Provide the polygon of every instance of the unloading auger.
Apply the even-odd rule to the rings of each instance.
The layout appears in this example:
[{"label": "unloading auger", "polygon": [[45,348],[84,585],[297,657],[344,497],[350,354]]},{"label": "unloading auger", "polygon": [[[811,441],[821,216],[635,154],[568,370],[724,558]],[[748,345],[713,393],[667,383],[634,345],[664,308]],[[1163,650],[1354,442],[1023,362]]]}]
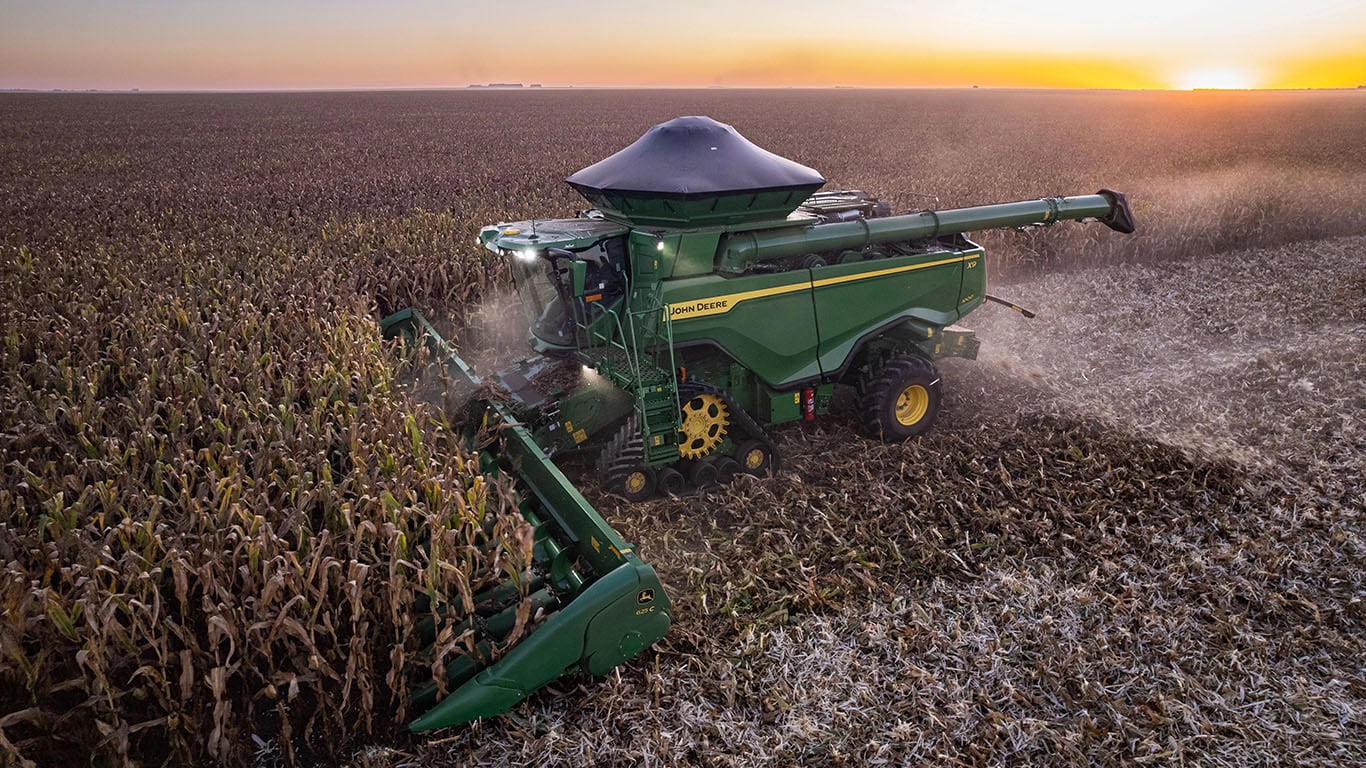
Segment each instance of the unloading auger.
[{"label": "unloading auger", "polygon": [[[871,437],[901,442],[929,431],[939,413],[944,382],[933,362],[947,356],[975,358],[980,341],[958,322],[987,300],[985,251],[965,234],[986,229],[1049,226],[1064,220],[1097,220],[1121,234],[1135,231],[1126,196],[1115,191],[892,216],[889,204],[857,190],[816,192],[826,181],[816,171],[758,148],[729,126],[704,117],[683,117],[655,126],[632,145],[566,179],[595,207],[573,218],[531,220],[484,227],[478,241],[508,264],[530,323],[530,353],[494,376],[505,397],[486,406],[508,435],[499,462],[526,491],[523,512],[539,532],[537,551],[548,575],[542,599],[555,614],[498,663],[481,672],[464,656],[447,670],[456,690],[410,727],[419,730],[496,714],[567,669],[603,673],[656,641],[669,628],[668,602],[657,579],[551,463],[550,456],[590,450],[606,490],[632,500],[725,484],[741,473],[767,475],[780,460],[771,426],[826,415],[839,386],[854,390],[862,428]],[[386,335],[428,339],[459,379],[479,381],[416,310],[408,308],[382,321]],[[567,569],[571,561],[586,564],[587,574]],[[418,696],[419,705],[433,700],[435,688]],[[507,616],[487,626],[511,625]]]}]

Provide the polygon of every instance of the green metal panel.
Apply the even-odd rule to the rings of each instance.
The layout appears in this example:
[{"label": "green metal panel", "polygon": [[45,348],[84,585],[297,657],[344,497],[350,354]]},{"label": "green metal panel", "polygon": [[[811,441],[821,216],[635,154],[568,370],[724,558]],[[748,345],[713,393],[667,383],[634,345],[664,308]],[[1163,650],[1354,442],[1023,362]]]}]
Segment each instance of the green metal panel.
[{"label": "green metal panel", "polygon": [[673,260],[673,268],[670,274],[673,278],[687,277],[712,273],[714,268],[715,255],[719,239],[722,233],[720,229],[708,230],[682,233],[668,239],[665,247],[678,247],[678,254]]},{"label": "green metal panel", "polygon": [[[949,325],[980,303],[984,283],[981,248],[977,247],[962,251],[947,251],[768,274],[733,277],[714,275],[666,281],[663,285],[676,346],[711,340],[751,368],[767,385],[778,388],[839,369],[867,334],[906,318],[918,319],[923,326],[940,327]],[[965,285],[965,263],[975,264]]]},{"label": "green metal panel", "polygon": [[681,238],[677,235],[656,234],[637,230],[631,230],[628,241],[628,250],[631,261],[631,276],[637,289],[656,280],[659,274],[667,275],[672,272],[674,259],[678,252],[677,241]]},{"label": "green metal panel", "polygon": [[612,219],[639,227],[700,227],[769,221],[779,222],[814,191],[814,185],[800,188],[719,193],[694,197],[587,190],[580,190],[586,199]]},{"label": "green metal panel", "polygon": [[973,259],[980,261],[981,249],[966,252],[947,251],[821,267],[813,270],[814,303],[820,338],[819,356],[821,369],[827,373],[840,369],[859,342],[870,332],[889,326],[899,319],[915,318],[933,326],[949,325],[959,318],[959,300],[964,262]]},{"label": "green metal panel", "polygon": [[560,396],[556,402],[559,409],[559,416],[535,430],[534,436],[541,447],[555,451],[572,450],[602,430],[617,423],[631,411],[635,401],[629,394],[611,384],[590,370],[583,375],[594,377],[593,383]]},{"label": "green metal panel", "polygon": [[[797,389],[780,392],[766,389],[762,405],[757,415],[768,426],[804,419],[805,415],[803,411],[802,398],[807,386]],[[832,404],[835,388],[835,384],[821,384],[814,387],[814,399],[815,415],[821,415],[828,413]]]},{"label": "green metal panel", "polygon": [[986,263],[983,251],[977,246],[977,256],[966,259],[963,264],[962,281],[959,297],[959,310],[960,318],[983,302],[986,291]]},{"label": "green metal panel", "polygon": [[816,359],[818,340],[811,297],[810,270],[794,270],[786,272],[736,277],[712,275],[664,282],[664,300],[673,322],[674,342],[678,347],[708,341],[715,342],[752,370],[765,382],[774,387],[818,376],[820,372]]},{"label": "green metal panel", "polygon": [[801,418],[800,391],[791,392],[770,392],[766,400],[767,412],[759,414],[766,424],[778,424],[796,420]]}]

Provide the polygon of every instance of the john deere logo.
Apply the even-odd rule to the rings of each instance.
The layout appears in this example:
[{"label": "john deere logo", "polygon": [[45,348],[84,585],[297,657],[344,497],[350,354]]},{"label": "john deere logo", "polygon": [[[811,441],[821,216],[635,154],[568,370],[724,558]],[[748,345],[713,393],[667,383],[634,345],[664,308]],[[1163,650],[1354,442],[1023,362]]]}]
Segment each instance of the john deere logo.
[{"label": "john deere logo", "polygon": [[671,305],[669,311],[671,319],[678,320],[698,316],[704,316],[725,313],[731,309],[731,297],[719,297],[711,300],[700,300]]},{"label": "john deere logo", "polygon": [[639,592],[637,596],[637,604],[645,604],[653,602],[654,598],[654,593],[653,589],[644,589]]}]

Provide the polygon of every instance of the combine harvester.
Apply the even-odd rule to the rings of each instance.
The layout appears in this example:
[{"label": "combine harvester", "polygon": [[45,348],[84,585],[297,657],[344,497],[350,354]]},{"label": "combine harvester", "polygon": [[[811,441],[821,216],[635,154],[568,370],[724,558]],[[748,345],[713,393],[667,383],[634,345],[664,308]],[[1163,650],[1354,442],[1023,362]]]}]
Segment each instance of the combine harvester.
[{"label": "combine harvester", "polygon": [[[482,670],[464,655],[446,671],[452,693],[409,726],[424,730],[496,715],[560,675],[580,669],[600,675],[662,638],[670,623],[668,600],[656,576],[552,464],[551,455],[594,450],[604,487],[632,501],[726,483],[742,472],[761,476],[776,469],[780,456],[769,427],[827,414],[837,386],[856,389],[862,429],[872,437],[901,442],[930,430],[940,409],[943,382],[933,362],[942,356],[975,357],[979,340],[956,322],[988,299],[983,249],[964,236],[969,232],[1094,218],[1122,234],[1135,230],[1125,196],[1114,191],[893,216],[887,203],[860,191],[816,192],[826,182],[816,171],[756,147],[731,127],[704,117],[683,117],[655,126],[632,145],[566,179],[595,207],[573,218],[525,221],[485,227],[478,240],[508,263],[530,320],[531,354],[494,375],[505,403],[487,403],[485,417],[500,423],[504,438],[497,463],[517,480],[524,496],[523,513],[537,529],[537,554],[545,584],[532,597],[551,617],[496,664]],[[428,344],[471,386],[482,383],[417,309],[406,309],[382,320],[385,335]],[[495,641],[512,623],[506,595],[493,597],[480,620]],[[423,707],[435,699],[434,684],[416,702]]]}]

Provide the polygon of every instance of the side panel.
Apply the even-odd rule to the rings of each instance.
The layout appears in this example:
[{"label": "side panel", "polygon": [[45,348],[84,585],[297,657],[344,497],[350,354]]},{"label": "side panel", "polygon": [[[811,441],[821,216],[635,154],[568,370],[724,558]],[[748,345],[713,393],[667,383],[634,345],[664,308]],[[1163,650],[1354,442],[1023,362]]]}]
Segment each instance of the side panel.
[{"label": "side panel", "polygon": [[828,374],[839,369],[866,334],[902,319],[913,318],[933,326],[947,326],[959,319],[965,261],[981,261],[981,249],[948,251],[820,267],[812,270],[814,304],[819,337],[819,357],[821,369]]},{"label": "side panel", "polygon": [[986,293],[986,260],[979,246],[978,254],[964,261],[963,270],[962,285],[959,298],[959,314],[960,318],[982,304]]},{"label": "side panel", "polygon": [[718,229],[698,232],[687,232],[665,237],[665,251],[675,247],[678,253],[674,258],[671,276],[678,278],[708,274],[714,271],[714,263],[717,246],[721,233]]},{"label": "side panel", "polygon": [[809,270],[794,271],[739,277],[712,275],[667,281],[663,284],[665,309],[671,316],[674,345],[684,347],[711,342],[728,352],[772,387],[817,376],[821,373],[816,362],[818,344]]}]

